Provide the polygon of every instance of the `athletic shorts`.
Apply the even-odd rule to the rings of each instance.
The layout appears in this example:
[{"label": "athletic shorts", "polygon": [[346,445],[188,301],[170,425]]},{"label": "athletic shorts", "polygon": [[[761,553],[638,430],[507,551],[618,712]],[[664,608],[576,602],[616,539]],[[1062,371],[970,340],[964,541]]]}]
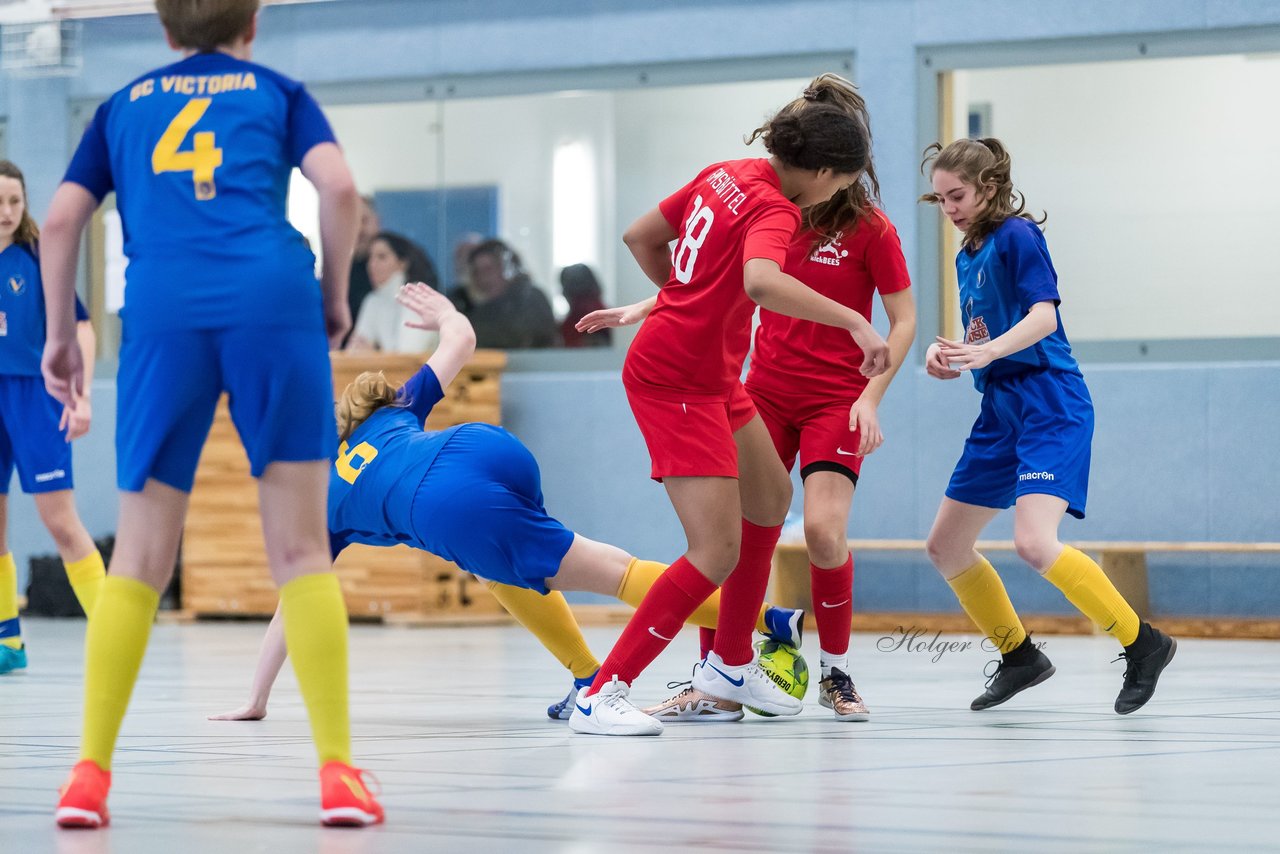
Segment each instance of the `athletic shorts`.
[{"label": "athletic shorts", "polygon": [[856,485],[864,458],[856,454],[860,439],[859,432],[849,430],[850,409],[856,398],[833,400],[831,396],[795,395],[748,385],[748,391],[772,439],[777,452],[789,471],[799,457],[802,479],[816,471],[830,471],[845,475]]},{"label": "athletic shorts", "polygon": [[119,364],[116,441],[118,486],[122,491],[140,492],[151,477],[178,490],[190,492],[199,458],[222,393],[227,392],[230,414],[245,449],[253,477],[259,477],[272,462],[330,461],[335,455],[337,442],[327,336],[322,329],[264,326],[214,330],[185,330],[129,336],[126,328]]},{"label": "athletic shorts", "polygon": [[735,386],[728,401],[675,401],[651,397],[630,388],[626,389],[628,400],[651,457],[651,477],[658,482],[667,477],[694,477],[699,476],[738,477],[737,446],[733,435],[756,415],[756,408],[740,382]]},{"label": "athletic shorts", "polygon": [[416,493],[412,509],[415,543],[471,573],[492,581],[547,593],[546,580],[556,575],[575,534],[545,512],[539,468],[531,452],[515,437],[500,427],[468,423],[457,430],[441,449]]},{"label": "athletic shorts", "polygon": [[1094,422],[1092,401],[1081,375],[1049,369],[989,382],[983,396],[981,409],[946,491],[947,497],[963,503],[999,509],[1011,507],[1020,495],[1047,494],[1065,499],[1070,515],[1084,519]]},{"label": "athletic shorts", "polygon": [[59,429],[63,406],[47,393],[42,376],[4,375],[0,377],[0,494],[7,494],[15,465],[22,489],[27,495],[73,489],[71,444],[67,440],[65,431]]}]

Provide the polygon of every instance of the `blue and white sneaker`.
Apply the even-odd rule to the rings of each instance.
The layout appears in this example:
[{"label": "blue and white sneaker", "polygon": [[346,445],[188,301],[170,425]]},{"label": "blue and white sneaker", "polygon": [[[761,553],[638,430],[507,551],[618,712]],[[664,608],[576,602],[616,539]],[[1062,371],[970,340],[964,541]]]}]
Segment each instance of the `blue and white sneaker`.
[{"label": "blue and white sneaker", "polygon": [[765,613],[765,622],[767,629],[763,634],[770,640],[798,648],[802,645],[803,627],[805,612],[801,609],[792,609],[775,606],[770,606]]},{"label": "blue and white sneaker", "polygon": [[645,713],[629,701],[629,684],[620,681],[615,677],[594,693],[584,697],[585,689],[574,702],[568,725],[575,733],[621,736],[653,736],[662,734],[663,724]]},{"label": "blue and white sneaker", "polygon": [[595,673],[590,676],[575,680],[569,693],[564,699],[548,707],[547,712],[548,717],[553,720],[567,721],[572,714],[574,702],[580,690],[590,685],[594,681]]},{"label": "blue and white sneaker", "polygon": [[27,668],[27,658],[25,649],[25,645],[16,649],[4,645],[0,645],[0,674],[16,670]]},{"label": "blue and white sneaker", "polygon": [[706,695],[730,701],[773,716],[790,716],[798,714],[803,710],[803,702],[787,693],[764,672],[756,661],[741,666],[729,666],[712,650],[704,661],[695,666],[691,684],[692,688]]}]

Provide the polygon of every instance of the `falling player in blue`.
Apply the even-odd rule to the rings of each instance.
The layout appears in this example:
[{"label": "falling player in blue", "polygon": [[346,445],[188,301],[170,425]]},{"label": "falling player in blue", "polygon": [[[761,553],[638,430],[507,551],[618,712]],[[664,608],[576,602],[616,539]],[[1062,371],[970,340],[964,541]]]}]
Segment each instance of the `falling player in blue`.
[{"label": "falling player in blue", "polygon": [[1177,650],[1175,641],[1139,618],[1093,559],[1058,540],[1062,516],[1084,517],[1093,426],[1093,405],[1061,323],[1057,279],[1043,234],[1011,182],[1011,158],[998,139],[965,139],[927,150],[933,192],[921,199],[938,205],[965,238],[956,262],[965,330],[963,342],[940,338],[927,350],[926,371],[938,379],[954,379],[969,371],[982,397],[981,412],[963,449],[928,539],[928,555],[1002,660],[983,694],[970,704],[974,711],[993,707],[1052,676],[1055,668],[1027,635],[994,568],[974,547],[981,532],[999,510],[1015,505],[1015,546],[1020,557],[1055,586],[1076,607],[1123,646],[1127,666],[1114,711],[1128,715],[1152,698],[1159,675]]},{"label": "falling player in blue", "polygon": [[75,300],[76,335],[85,354],[83,395],[74,410],[62,406],[46,392],[39,371],[45,336],[44,298],[37,258],[38,229],[28,210],[24,176],[15,164],[0,160],[0,673],[24,668],[28,662],[18,619],[16,565],[9,549],[7,533],[8,492],[15,465],[23,491],[32,495],[41,520],[53,538],[75,593],[86,614],[91,614],[105,575],[102,557],[77,514],[73,494],[71,441],[87,433],[91,418],[89,397],[95,340],[84,306]]},{"label": "falling player in blue", "polygon": [[[106,824],[111,755],[142,659],[159,596],[172,574],[199,455],[223,392],[258,483],[267,556],[284,608],[285,630],[321,764],[321,818],[325,824],[364,825],[382,821],[382,810],[351,766],[347,687],[347,615],[326,543],[324,489],[335,442],[328,346],[341,340],[351,324],[346,296],[357,219],[357,190],[327,120],[302,85],[250,60],[259,0],[158,0],[157,8],[170,45],[186,58],[132,81],[99,106],[53,199],[45,230],[42,262],[49,328],[42,369],[49,392],[73,409],[81,387],[81,354],[72,334],[72,297],[80,235],[98,204],[114,190],[123,226],[127,267],[118,381],[117,460],[120,512],[113,563],[87,633],[84,724],[80,758],[60,799],[56,818],[62,826],[97,827]],[[286,191],[294,167],[317,187],[323,264],[317,283],[314,255],[286,217]]]},{"label": "falling player in blue", "polygon": [[[590,591],[638,605],[667,566],[635,558],[622,549],[577,535],[546,512],[537,461],[513,434],[489,424],[468,423],[437,431],[423,431],[423,422],[475,350],[475,332],[449,299],[420,283],[403,286],[396,299],[421,318],[413,327],[440,333],[439,346],[423,367],[400,388],[392,387],[381,373],[364,372],[345,389],[336,407],[341,446],[329,476],[329,528],[334,557],[351,543],[386,546],[406,544],[438,555],[487,580],[492,594],[572,672],[577,682],[569,697],[547,710],[551,718],[566,719],[577,690],[589,684],[598,667],[560,591]],[[215,720],[250,720],[264,717],[272,684],[285,657],[276,614],[265,638],[248,704]],[[774,639],[798,645],[801,639],[803,611],[764,605],[757,616],[756,628]],[[690,617],[691,623],[715,627],[721,601],[717,592]]]}]

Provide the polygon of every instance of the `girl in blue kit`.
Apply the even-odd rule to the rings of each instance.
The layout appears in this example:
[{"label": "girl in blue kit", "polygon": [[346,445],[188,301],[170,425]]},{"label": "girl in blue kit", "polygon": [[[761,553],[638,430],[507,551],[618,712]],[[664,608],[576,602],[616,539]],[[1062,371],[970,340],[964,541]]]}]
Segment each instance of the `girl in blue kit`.
[{"label": "girl in blue kit", "polygon": [[[344,390],[336,406],[340,448],[330,471],[328,502],[330,540],[334,558],[350,543],[390,546],[402,543],[436,554],[487,580],[491,593],[578,678],[568,698],[547,710],[551,718],[566,719],[578,690],[588,685],[600,665],[590,651],[560,591],[588,591],[616,597],[636,607],[668,567],[633,557],[623,549],[576,534],[546,512],[541,489],[541,475],[534,456],[516,437],[499,427],[470,422],[438,431],[423,431],[423,422],[475,350],[475,332],[449,299],[421,283],[403,286],[396,299],[420,318],[412,327],[439,333],[439,345],[426,364],[399,389],[391,385],[381,373],[364,372]],[[243,720],[264,718],[269,692],[286,653],[277,612],[263,644],[248,704],[214,719]],[[799,644],[804,612],[764,605],[757,614],[756,629],[778,641]],[[708,628],[717,624],[721,597],[714,593],[688,620]]]},{"label": "girl in blue kit", "polygon": [[1176,652],[1176,642],[1139,618],[1093,559],[1057,539],[1063,514],[1084,518],[1093,427],[1093,404],[1061,323],[1057,279],[1042,232],[1011,183],[1011,158],[998,139],[962,140],[925,150],[933,191],[921,199],[939,206],[964,237],[956,262],[965,332],[962,342],[939,337],[927,352],[926,369],[936,379],[954,379],[969,371],[983,396],[981,410],[955,469],[927,542],[928,556],[953,589],[964,609],[1002,658],[984,693],[971,703],[972,710],[988,709],[1049,678],[1056,668],[1029,639],[992,565],[974,548],[979,535],[999,510],[1015,505],[1015,544],[1018,556],[1058,588],[1073,605],[1123,645],[1127,666],[1114,711],[1127,715],[1151,699],[1161,672]]},{"label": "girl in blue kit", "polygon": [[0,674],[25,667],[27,660],[18,618],[16,566],[7,541],[8,489],[16,466],[23,491],[32,495],[38,512],[65,565],[72,587],[86,614],[91,614],[104,578],[103,560],[77,513],[73,496],[71,441],[87,433],[91,421],[89,400],[95,339],[83,305],[75,301],[76,335],[86,356],[81,394],[75,408],[64,408],[45,390],[39,368],[45,337],[45,307],[37,257],[38,229],[28,210],[24,175],[12,162],[0,160]]}]

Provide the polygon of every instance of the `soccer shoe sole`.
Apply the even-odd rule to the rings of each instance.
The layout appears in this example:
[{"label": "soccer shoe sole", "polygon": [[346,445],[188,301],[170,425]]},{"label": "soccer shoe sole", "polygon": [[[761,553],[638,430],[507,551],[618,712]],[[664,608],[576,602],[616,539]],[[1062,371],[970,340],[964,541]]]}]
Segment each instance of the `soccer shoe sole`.
[{"label": "soccer shoe sole", "polygon": [[648,723],[615,723],[603,728],[590,719],[582,720],[585,716],[575,713],[569,719],[568,726],[575,733],[590,735],[615,736],[653,736],[660,735],[663,730],[662,722],[652,718],[648,719]]},{"label": "soccer shoe sole", "polygon": [[733,711],[705,712],[706,711],[690,712],[682,710],[667,710],[661,713],[656,709],[641,710],[654,719],[666,724],[675,723],[725,723],[741,721],[744,717],[744,712],[740,709]]},{"label": "soccer shoe sole", "polygon": [[1176,639],[1170,637],[1171,645],[1168,653],[1164,661],[1155,675],[1155,679],[1153,682],[1151,695],[1145,700],[1129,709],[1121,710],[1117,705],[1115,708],[1116,713],[1124,715],[1129,714],[1143,707],[1150,699],[1154,694],[1159,678],[1163,671],[1173,659],[1177,649],[1177,644]]},{"label": "soccer shoe sole", "polygon": [[363,827],[380,823],[384,820],[376,814],[354,807],[340,807],[321,810],[321,822],[324,826],[337,827]]},{"label": "soccer shoe sole", "polygon": [[1056,671],[1056,666],[1051,664],[1050,668],[1045,671],[1033,680],[1002,699],[990,703],[984,706],[976,707],[971,703],[971,711],[982,711],[1003,704],[1024,691],[1040,684],[1052,676]]},{"label": "soccer shoe sole", "polygon": [[55,814],[55,819],[58,826],[65,828],[74,828],[93,829],[109,825],[109,818],[97,812],[73,807],[58,807]]}]

